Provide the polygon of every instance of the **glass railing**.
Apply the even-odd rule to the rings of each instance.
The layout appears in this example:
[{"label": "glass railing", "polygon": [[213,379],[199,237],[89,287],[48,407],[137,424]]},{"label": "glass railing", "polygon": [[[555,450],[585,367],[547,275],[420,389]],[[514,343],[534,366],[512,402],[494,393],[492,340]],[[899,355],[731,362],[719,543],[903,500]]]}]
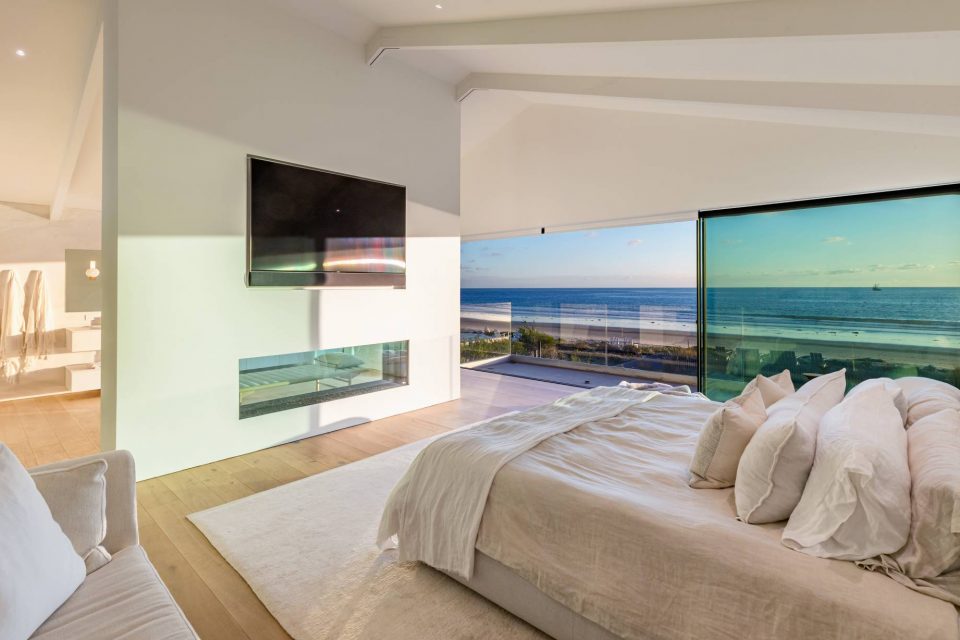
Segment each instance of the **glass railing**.
[{"label": "glass railing", "polygon": [[239,361],[239,410],[241,419],[406,385],[408,380],[409,344],[406,340],[393,342],[243,359]]},{"label": "glass railing", "polygon": [[[477,301],[485,296],[495,295],[496,290],[466,290],[461,308],[461,362],[472,362],[502,355],[524,356],[546,360],[555,360],[586,365],[630,369],[639,372],[657,372],[696,377],[695,289],[510,290],[514,300],[499,302]],[[590,298],[580,303],[577,298]]]}]

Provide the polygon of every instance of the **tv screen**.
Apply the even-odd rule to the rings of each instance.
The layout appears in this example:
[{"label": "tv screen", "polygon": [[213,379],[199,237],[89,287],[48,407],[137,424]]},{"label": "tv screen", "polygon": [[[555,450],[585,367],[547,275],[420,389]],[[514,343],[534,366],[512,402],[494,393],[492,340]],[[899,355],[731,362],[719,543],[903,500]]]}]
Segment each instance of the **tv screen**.
[{"label": "tv screen", "polygon": [[248,283],[253,286],[324,286],[403,285],[405,271],[406,187],[252,156],[248,158],[249,203],[248,240]]}]

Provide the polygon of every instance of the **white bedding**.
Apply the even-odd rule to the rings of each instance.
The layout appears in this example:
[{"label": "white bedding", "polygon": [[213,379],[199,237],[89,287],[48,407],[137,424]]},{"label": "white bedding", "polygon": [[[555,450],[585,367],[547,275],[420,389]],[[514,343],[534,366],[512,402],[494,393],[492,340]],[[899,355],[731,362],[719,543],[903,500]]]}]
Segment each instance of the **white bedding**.
[{"label": "white bedding", "polygon": [[[687,486],[688,467],[700,427],[719,404],[695,395],[652,394],[613,417],[590,421],[548,437],[503,465],[488,490],[474,548],[501,563],[553,599],[624,639],[776,638],[959,640],[957,611],[951,604],[910,590],[881,574],[865,571],[848,562],[811,557],[785,548],[780,541],[784,524],[750,525],[737,521],[732,489],[696,490]],[[415,488],[408,481],[392,498],[386,519],[397,519],[408,510],[437,515],[456,506],[436,504],[446,493],[434,486]],[[430,481],[440,486],[457,480],[469,463],[445,464]],[[526,429],[519,413],[508,423]],[[481,428],[464,431],[463,440],[482,432]],[[469,443],[454,448],[469,452]],[[408,525],[422,521],[419,513]],[[475,515],[476,497],[469,512]]]},{"label": "white bedding", "polygon": [[622,387],[602,387],[579,393],[527,411],[499,417],[470,429],[454,432],[435,441],[422,451],[391,493],[384,510],[377,541],[381,549],[397,545],[400,561],[422,561],[434,567],[468,579],[472,578],[476,538],[490,487],[498,471],[509,461],[551,437],[590,422],[612,418],[660,394],[656,391],[640,391]]}]

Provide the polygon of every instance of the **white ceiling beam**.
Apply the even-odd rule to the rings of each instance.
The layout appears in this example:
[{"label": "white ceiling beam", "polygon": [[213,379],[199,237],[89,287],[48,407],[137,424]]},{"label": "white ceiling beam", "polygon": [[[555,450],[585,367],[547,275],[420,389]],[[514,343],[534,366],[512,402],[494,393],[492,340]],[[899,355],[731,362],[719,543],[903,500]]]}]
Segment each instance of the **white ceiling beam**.
[{"label": "white ceiling beam", "polygon": [[526,18],[464,23],[454,23],[385,27],[377,31],[366,46],[367,62],[372,65],[388,49],[439,49],[541,44],[597,43],[817,36],[861,35],[948,31],[960,29],[960,1],[951,0],[763,0],[758,1],[662,8],[616,12]]},{"label": "white ceiling beam", "polygon": [[626,78],[473,73],[457,85],[457,98],[460,102],[477,90],[492,90],[638,99],[813,109],[914,114],[945,116],[960,116],[960,86],[862,85],[760,81],[730,81],[645,78]]},{"label": "white ceiling beam", "polygon": [[82,93],[78,103],[67,144],[65,148],[50,207],[50,221],[58,220],[62,217],[81,150],[98,98],[102,92],[103,80],[103,30],[101,26],[91,58]]}]

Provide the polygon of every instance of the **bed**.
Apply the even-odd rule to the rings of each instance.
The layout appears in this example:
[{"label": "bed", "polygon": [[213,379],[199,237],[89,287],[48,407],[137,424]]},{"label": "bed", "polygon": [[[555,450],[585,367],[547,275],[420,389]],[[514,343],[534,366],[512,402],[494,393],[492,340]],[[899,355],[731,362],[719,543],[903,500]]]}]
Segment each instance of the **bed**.
[{"label": "bed", "polygon": [[[400,558],[427,562],[559,640],[585,640],[696,638],[922,638],[952,640],[960,638],[957,609],[947,602],[912,591],[883,575],[866,571],[848,562],[815,558],[787,549],[779,542],[783,525],[747,525],[736,520],[732,489],[696,490],[687,486],[689,463],[700,427],[718,405],[699,395],[644,392],[618,388],[600,388],[573,395],[565,413],[539,408],[455,434],[427,448],[397,487],[386,507],[380,542],[399,530],[401,540],[414,542],[400,545]],[[475,472],[458,455],[477,460],[479,443],[492,439],[501,457],[494,471]],[[512,453],[503,454],[502,443],[522,429],[541,430],[540,436],[523,435],[524,442],[509,444]],[[470,542],[469,563],[453,547]],[[474,528],[470,524],[472,507],[483,513]],[[453,459],[448,471],[436,460]],[[578,413],[586,419],[558,422]]]}]

